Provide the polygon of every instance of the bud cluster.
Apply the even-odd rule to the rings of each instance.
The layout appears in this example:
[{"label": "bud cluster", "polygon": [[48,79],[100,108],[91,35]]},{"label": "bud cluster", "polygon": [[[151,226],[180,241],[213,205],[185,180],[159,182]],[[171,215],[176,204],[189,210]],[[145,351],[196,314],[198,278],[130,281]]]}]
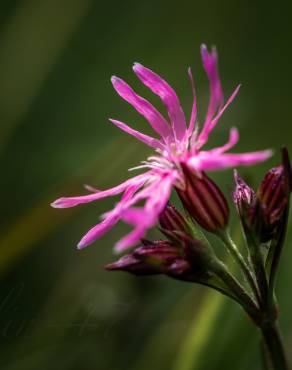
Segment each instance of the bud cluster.
[{"label": "bud cluster", "polygon": [[[204,284],[220,291],[239,302],[254,320],[258,320],[258,309],[265,307],[272,307],[270,297],[273,297],[273,281],[281,249],[278,244],[284,239],[283,225],[286,225],[290,194],[292,189],[292,175],[291,166],[287,151],[283,149],[282,164],[268,171],[257,192],[247,185],[236,171],[234,175],[236,186],[233,197],[249,247],[249,259],[246,261],[230,237],[227,228],[229,216],[229,210],[227,202],[223,194],[216,184],[203,172],[194,172],[184,163],[180,163],[183,174],[183,182],[175,188],[189,217],[186,217],[172,205],[168,203],[159,217],[160,231],[166,236],[166,240],[157,240],[153,241],[142,239],[140,246],[117,261],[106,266],[107,270],[119,270],[126,271],[138,276],[163,274],[179,280]],[[249,286],[251,296],[228,270],[223,262],[218,259],[214,251],[207,241],[197,238],[198,234],[195,223],[205,230],[216,234],[221,240],[240,268]],[[269,245],[264,259],[260,248],[261,244],[272,241]]]},{"label": "bud cluster", "polygon": [[287,152],[284,149],[282,164],[271,169],[265,176],[257,192],[257,193],[245,183],[235,170],[235,179],[236,187],[233,194],[233,198],[242,222],[245,234],[254,236],[262,242],[266,242],[272,239],[282,221],[285,209],[288,205],[289,197],[292,189],[291,182],[291,167]]},{"label": "bud cluster", "polygon": [[181,213],[173,206],[168,204],[160,216],[160,221],[161,229],[165,235],[167,235],[169,240],[158,240],[154,241],[142,240],[142,245],[129,254],[115,262],[106,266],[107,270],[123,270],[138,275],[151,275],[164,274],[180,280],[193,281],[200,279],[208,278],[210,274],[209,267],[213,257],[213,252],[206,244],[193,238],[187,222]]}]

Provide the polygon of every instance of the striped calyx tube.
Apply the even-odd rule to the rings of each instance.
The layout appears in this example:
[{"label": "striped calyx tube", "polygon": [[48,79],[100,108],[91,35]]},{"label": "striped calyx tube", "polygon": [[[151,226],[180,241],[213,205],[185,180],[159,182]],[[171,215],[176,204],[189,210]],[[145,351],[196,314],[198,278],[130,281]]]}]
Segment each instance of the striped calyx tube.
[{"label": "striped calyx tube", "polygon": [[227,202],[224,195],[215,183],[203,172],[198,174],[189,168],[186,164],[182,163],[182,168],[184,176],[184,188],[176,188],[178,194],[185,208],[189,214],[201,227],[210,232],[216,232],[220,230],[225,229],[228,223],[229,215],[229,210]]},{"label": "striped calyx tube", "polygon": [[258,192],[258,196],[263,208],[265,214],[267,218],[268,223],[272,226],[275,221],[280,217],[288,201],[290,193],[290,189],[286,190],[285,183],[285,173],[282,165],[271,169],[266,175],[262,182]]},{"label": "striped calyx tube", "polygon": [[163,212],[161,213],[159,217],[159,221],[161,228],[167,231],[172,232],[178,231],[187,235],[190,235],[191,233],[190,229],[185,218],[172,204],[168,203],[165,208]]}]

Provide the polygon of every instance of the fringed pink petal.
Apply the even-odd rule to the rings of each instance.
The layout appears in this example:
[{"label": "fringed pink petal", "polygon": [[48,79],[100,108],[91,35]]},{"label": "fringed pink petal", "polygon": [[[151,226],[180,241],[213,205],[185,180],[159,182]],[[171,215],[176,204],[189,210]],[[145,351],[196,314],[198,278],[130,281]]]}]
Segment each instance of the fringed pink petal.
[{"label": "fringed pink petal", "polygon": [[117,242],[114,248],[115,251],[117,252],[121,252],[130,247],[136,244],[145,236],[146,230],[144,227],[137,227],[132,230],[132,231]]},{"label": "fringed pink petal", "polygon": [[212,118],[216,112],[218,108],[222,107],[224,100],[220,79],[218,71],[218,58],[216,48],[212,48],[212,51],[209,53],[205,44],[201,45],[201,55],[204,68],[208,76],[209,81],[210,85],[210,97],[209,104],[206,117],[206,122],[210,122]]},{"label": "fringed pink petal", "polygon": [[202,147],[208,140],[209,135],[210,133],[216,125],[226,109],[232,102],[238,93],[239,89],[240,89],[240,85],[236,87],[236,88],[231,95],[222,109],[220,109],[217,115],[211,121],[207,121],[205,122],[202,130],[198,138],[197,145],[198,149]]},{"label": "fringed pink petal", "polygon": [[227,168],[239,166],[253,165],[253,164],[264,161],[273,155],[273,150],[266,150],[262,151],[238,154],[217,154],[206,152],[201,152],[197,155],[192,157],[188,160],[188,164],[196,170],[199,171],[217,170]]},{"label": "fringed pink petal", "polygon": [[85,235],[81,240],[78,245],[78,249],[81,249],[91,244],[106,233],[120,220],[122,211],[127,205],[127,204],[131,199],[135,193],[144,183],[137,182],[126,189],[120,201],[116,205],[113,210],[110,211],[103,215],[103,221],[91,228]]},{"label": "fringed pink petal", "polygon": [[113,196],[123,192],[125,190],[131,185],[142,184],[148,179],[149,175],[150,174],[146,173],[137,176],[133,178],[127,180],[121,184],[117,186],[107,190],[103,191],[99,191],[95,193],[82,196],[70,197],[63,197],[58,199],[50,204],[54,208],[68,208],[76,206],[80,204],[88,203],[97,200],[111,196]]},{"label": "fringed pink petal", "polygon": [[185,116],[183,111],[179,100],[175,92],[171,86],[163,79],[158,75],[151,70],[145,67],[138,63],[134,63],[133,69],[136,74],[141,81],[145,85],[154,93],[159,96],[165,106],[166,106],[168,113],[174,132],[174,134],[177,140],[181,140],[184,139],[186,132],[186,125]]},{"label": "fringed pink petal", "polygon": [[155,131],[167,142],[169,138],[172,138],[173,136],[171,128],[167,122],[159,112],[146,100],[134,92],[134,90],[125,82],[121,79],[115,76],[114,75],[111,79],[113,86],[119,95],[136,109],[139,113],[145,117]]},{"label": "fringed pink petal", "polygon": [[220,154],[225,152],[229,150],[236,145],[239,139],[239,133],[237,129],[238,128],[233,127],[230,131],[229,139],[227,143],[220,147],[215,148],[210,151],[211,152],[216,154]]},{"label": "fringed pink petal", "polygon": [[109,121],[122,130],[135,137],[142,142],[151,147],[155,149],[159,149],[163,150],[164,147],[162,143],[157,139],[151,137],[133,129],[124,123],[118,120],[113,119],[109,119]]},{"label": "fringed pink petal", "polygon": [[196,94],[195,85],[193,77],[191,68],[188,69],[188,74],[191,82],[193,97],[193,101],[191,115],[189,124],[188,129],[188,136],[189,138],[192,134],[194,130],[197,116],[197,105]]},{"label": "fringed pink petal", "polygon": [[[143,196],[146,200],[144,207],[136,208],[128,208],[123,211],[122,218],[125,222],[135,225],[134,230],[129,234],[118,242],[115,247],[115,251],[121,251],[137,243],[145,234],[147,230],[156,224],[159,216],[165,207],[170,197],[172,186],[177,176],[176,171],[159,177],[146,188],[142,190]],[[135,197],[129,202],[133,203]]]},{"label": "fringed pink petal", "polygon": [[[145,223],[145,213],[144,208],[131,208],[123,212],[123,220],[127,223],[133,225],[137,225]],[[148,219],[147,224],[149,221]]]},{"label": "fringed pink petal", "polygon": [[80,241],[77,246],[78,249],[82,249],[91,244],[110,230],[120,219],[120,215],[116,214],[111,216],[110,216],[105,219],[101,222],[90,229],[83,237]]}]

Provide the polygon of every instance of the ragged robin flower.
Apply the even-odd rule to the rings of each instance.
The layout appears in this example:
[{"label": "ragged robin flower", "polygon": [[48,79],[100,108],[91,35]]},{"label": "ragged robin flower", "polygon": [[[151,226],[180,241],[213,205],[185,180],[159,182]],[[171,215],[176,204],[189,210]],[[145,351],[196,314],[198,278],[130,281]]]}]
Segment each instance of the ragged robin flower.
[{"label": "ragged robin flower", "polygon": [[[210,87],[210,98],[205,119],[200,132],[197,123],[197,105],[194,84],[191,70],[188,71],[192,86],[193,94],[193,103],[189,123],[186,123],[186,118],[178,97],[170,85],[158,75],[151,70],[135,62],[133,68],[134,72],[140,81],[161,99],[167,110],[168,115],[167,119],[149,102],[134,91],[128,84],[118,77],[113,76],[111,80],[114,88],[121,97],[134,107],[149,123],[158,137],[153,137],[136,130],[116,119],[109,119],[112,123],[122,130],[135,137],[153,149],[155,154],[147,158],[137,169],[142,169],[146,171],[129,179],[119,185],[104,191],[93,191],[91,194],[73,197],[62,197],[51,204],[56,208],[67,208],[112,196],[123,194],[119,202],[108,212],[102,216],[102,221],[90,229],[78,244],[78,248],[82,248],[92,243],[108,231],[120,220],[133,225],[133,230],[116,244],[115,249],[120,251],[134,245],[145,236],[147,230],[156,224],[159,216],[165,207],[174,188],[183,190],[185,186],[185,177],[182,167],[186,166],[199,178],[203,172],[228,168],[240,165],[250,165],[267,159],[273,153],[269,150],[259,151],[239,154],[227,153],[238,141],[239,136],[236,128],[231,128],[229,140],[225,145],[209,150],[204,149],[210,134],[217,124],[226,109],[234,99],[238,92],[239,85],[233,92],[225,103],[217,67],[217,53],[214,47],[210,53],[203,44],[201,51],[203,66],[208,76]],[[134,206],[144,200],[144,205],[139,207]]]},{"label": "ragged robin flower", "polygon": [[257,192],[247,185],[240,176],[236,170],[234,174],[236,187],[233,195],[233,199],[242,222],[246,234],[253,234],[260,239],[261,242],[266,242],[272,239],[282,218],[283,214],[288,203],[292,187],[292,170],[287,150],[283,148],[282,155],[282,164],[269,170],[261,183]]}]

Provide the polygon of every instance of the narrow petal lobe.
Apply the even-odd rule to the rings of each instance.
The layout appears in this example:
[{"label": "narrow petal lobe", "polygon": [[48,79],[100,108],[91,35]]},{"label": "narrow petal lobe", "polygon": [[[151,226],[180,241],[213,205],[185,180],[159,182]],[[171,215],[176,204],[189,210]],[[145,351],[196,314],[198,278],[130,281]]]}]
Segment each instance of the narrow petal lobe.
[{"label": "narrow petal lobe", "polygon": [[171,86],[167,82],[154,72],[138,63],[134,63],[133,69],[136,74],[141,81],[145,85],[154,93],[159,96],[162,101],[166,107],[168,112],[169,117],[174,131],[175,137],[179,140],[183,139],[186,131],[186,127],[185,116],[183,111],[179,100],[175,92]]},{"label": "narrow petal lobe", "polygon": [[115,89],[119,95],[136,109],[139,113],[145,117],[155,131],[163,138],[167,141],[167,139],[173,136],[171,130],[171,128],[161,114],[146,100],[134,92],[134,90],[125,82],[121,79],[117,77],[113,76],[111,80],[113,85]]}]

